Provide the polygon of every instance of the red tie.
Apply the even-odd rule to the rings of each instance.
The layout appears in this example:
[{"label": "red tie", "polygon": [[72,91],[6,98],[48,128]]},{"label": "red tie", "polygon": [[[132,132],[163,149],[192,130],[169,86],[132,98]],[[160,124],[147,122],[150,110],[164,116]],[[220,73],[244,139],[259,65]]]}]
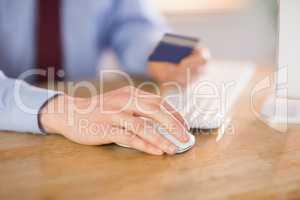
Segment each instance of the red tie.
[{"label": "red tie", "polygon": [[[60,14],[61,8],[61,0],[37,0],[38,7],[37,5],[38,10],[37,27],[37,47],[36,49],[37,53],[36,62],[38,70],[39,69],[45,70],[50,73],[52,71],[48,69],[53,69],[54,74],[51,76],[56,80],[62,80],[62,77],[58,77],[58,72],[62,67],[62,62],[61,29],[60,24],[61,16],[61,12]],[[39,76],[37,81],[47,81],[49,77],[45,76]]]}]

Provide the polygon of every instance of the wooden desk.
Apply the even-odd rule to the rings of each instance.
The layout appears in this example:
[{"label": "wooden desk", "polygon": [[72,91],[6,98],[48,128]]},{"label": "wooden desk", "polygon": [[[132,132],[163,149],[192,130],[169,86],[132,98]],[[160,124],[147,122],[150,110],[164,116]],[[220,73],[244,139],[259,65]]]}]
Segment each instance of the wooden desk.
[{"label": "wooden desk", "polygon": [[[220,142],[216,143],[216,133],[197,135],[197,145],[190,151],[182,155],[157,157],[112,145],[99,147],[78,145],[58,136],[38,136],[27,134],[10,133],[0,132],[0,199],[74,199],[173,199],[206,199],[300,199],[300,127],[291,126],[288,133],[282,134],[268,127],[257,118],[250,109],[250,91],[256,82],[268,75],[270,70],[260,69],[256,74],[248,89],[243,93],[233,112],[233,118],[234,134],[227,134]],[[259,106],[263,98],[263,94],[257,100]],[[117,83],[108,87],[118,87]]]}]

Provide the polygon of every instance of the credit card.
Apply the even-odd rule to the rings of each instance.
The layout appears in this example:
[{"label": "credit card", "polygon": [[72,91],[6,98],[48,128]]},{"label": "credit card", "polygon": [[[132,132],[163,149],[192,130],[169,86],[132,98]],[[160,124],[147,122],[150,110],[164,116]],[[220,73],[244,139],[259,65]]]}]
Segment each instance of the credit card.
[{"label": "credit card", "polygon": [[163,37],[152,53],[149,58],[149,61],[166,62],[177,64],[179,64],[182,59],[190,55],[199,42],[199,39],[192,37],[178,35],[166,33]]}]

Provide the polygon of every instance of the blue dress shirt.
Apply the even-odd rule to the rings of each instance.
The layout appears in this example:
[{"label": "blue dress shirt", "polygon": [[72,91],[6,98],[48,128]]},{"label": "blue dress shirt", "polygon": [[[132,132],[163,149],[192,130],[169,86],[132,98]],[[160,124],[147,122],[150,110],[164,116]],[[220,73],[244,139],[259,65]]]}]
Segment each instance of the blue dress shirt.
[{"label": "blue dress shirt", "polygon": [[[128,73],[140,75],[146,73],[147,61],[148,56],[155,46],[165,29],[165,27],[159,15],[151,9],[146,0],[62,0],[62,17],[61,22],[62,26],[63,48],[65,77],[70,80],[87,79],[94,78],[97,73],[97,66],[103,52],[107,49],[112,49],[115,53],[123,69]],[[35,43],[36,9],[36,0],[0,0],[0,130],[41,133],[38,123],[37,114],[44,103],[50,98],[57,94],[57,92],[38,89],[20,80],[16,80],[22,73],[35,68]],[[30,110],[22,109],[18,102],[19,96]],[[15,93],[20,90],[19,94]]]}]

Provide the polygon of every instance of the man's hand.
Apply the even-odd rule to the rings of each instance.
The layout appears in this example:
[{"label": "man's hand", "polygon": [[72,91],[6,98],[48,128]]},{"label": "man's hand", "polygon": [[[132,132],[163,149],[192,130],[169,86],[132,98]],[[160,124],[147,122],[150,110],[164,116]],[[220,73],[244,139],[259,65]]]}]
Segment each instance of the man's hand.
[{"label": "man's hand", "polygon": [[[175,81],[180,84],[180,85],[185,86],[190,82],[191,82],[197,79],[201,73],[203,73],[205,67],[204,67],[210,57],[210,54],[208,49],[195,49],[191,55],[183,59],[178,65],[170,63],[164,62],[149,62],[149,67],[148,69],[149,73],[152,77],[153,78],[160,83],[162,83],[170,81]],[[188,77],[190,78],[188,81]]]},{"label": "man's hand", "polygon": [[188,128],[186,123],[179,113],[174,110],[171,106],[162,100],[159,96],[149,93],[147,93],[132,87],[125,87],[91,98],[73,98],[66,95],[59,96],[49,101],[45,107],[41,110],[40,117],[40,122],[45,131],[49,133],[55,133],[60,134],[73,141],[81,144],[92,145],[97,145],[113,143],[122,144],[150,154],[159,155],[164,153],[173,154],[176,152],[176,147],[161,135],[156,129],[147,127],[146,122],[140,117],[148,118],[158,123],[172,134],[179,140],[186,143],[188,140],[187,130]]}]

